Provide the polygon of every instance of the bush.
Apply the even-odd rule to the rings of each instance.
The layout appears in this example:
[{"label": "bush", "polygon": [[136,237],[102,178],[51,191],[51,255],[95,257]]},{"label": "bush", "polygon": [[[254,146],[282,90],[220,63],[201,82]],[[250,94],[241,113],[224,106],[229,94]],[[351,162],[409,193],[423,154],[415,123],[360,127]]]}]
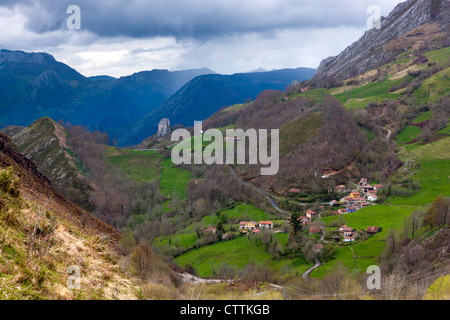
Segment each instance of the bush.
[{"label": "bush", "polygon": [[0,171],[0,190],[7,194],[11,195],[13,197],[18,197],[20,194],[20,179],[15,176],[14,171],[12,167],[7,168]]},{"label": "bush", "polygon": [[177,297],[176,296],[175,291],[170,288],[164,285],[155,283],[151,283],[143,288],[143,293],[145,297],[146,298],[152,300],[172,300]]}]

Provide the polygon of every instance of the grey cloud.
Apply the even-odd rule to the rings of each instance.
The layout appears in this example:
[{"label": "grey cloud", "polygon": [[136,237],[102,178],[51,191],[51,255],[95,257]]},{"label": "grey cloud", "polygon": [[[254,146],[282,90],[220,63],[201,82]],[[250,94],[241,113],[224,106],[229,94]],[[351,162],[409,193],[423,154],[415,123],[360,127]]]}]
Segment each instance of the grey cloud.
[{"label": "grey cloud", "polygon": [[261,33],[287,29],[314,28],[325,28],[341,26],[364,26],[368,17],[366,10],[369,5],[376,4],[381,6],[383,13],[387,14],[398,1],[384,0],[272,0],[160,0],[140,1],[118,0],[24,0],[5,0],[0,3],[0,7],[15,7],[27,17],[26,27],[36,33],[44,33],[64,28],[68,15],[65,10],[69,5],[76,4],[82,9],[82,28],[102,37],[110,37],[125,36],[135,38],[144,38],[162,36],[173,36],[178,39],[193,38],[199,40],[206,40],[227,35],[257,32]]}]

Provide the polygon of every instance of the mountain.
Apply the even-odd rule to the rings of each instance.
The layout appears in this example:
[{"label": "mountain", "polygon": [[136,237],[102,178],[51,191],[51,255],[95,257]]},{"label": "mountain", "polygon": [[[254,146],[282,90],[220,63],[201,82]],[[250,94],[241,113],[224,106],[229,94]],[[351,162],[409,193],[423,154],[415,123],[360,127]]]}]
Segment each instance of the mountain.
[{"label": "mountain", "polygon": [[105,76],[87,78],[68,66],[55,60],[52,56],[46,53],[27,53],[19,51],[0,50],[0,123],[11,125],[26,126],[44,116],[50,117],[57,120],[61,119],[76,124],[81,124],[97,130],[105,131],[113,137],[117,136],[119,131],[134,123],[173,94],[187,82],[197,76],[214,72],[206,68],[181,71],[156,70],[140,72],[129,76],[117,79]]},{"label": "mountain", "polygon": [[157,132],[158,124],[161,118],[169,118],[172,125],[181,124],[187,126],[192,126],[195,120],[201,120],[205,119],[223,107],[242,102],[248,99],[253,99],[261,92],[268,89],[283,90],[295,80],[301,81],[310,79],[315,74],[315,69],[303,68],[296,69],[288,69],[266,72],[247,73],[230,75],[207,75],[196,77],[185,85],[178,91],[163,103],[153,110],[123,134],[119,139],[119,144],[123,145],[128,144],[136,144],[151,135]]},{"label": "mountain", "polygon": [[[119,235],[114,229],[68,201],[54,188],[49,180],[39,172],[37,166],[30,160],[18,152],[8,137],[0,133],[0,234],[6,235],[0,243],[1,258],[0,263],[0,300],[38,299],[137,299],[136,287],[115,264],[119,256],[116,252]],[[67,287],[69,266],[78,267],[81,273],[80,290],[71,290]]]},{"label": "mountain", "polygon": [[86,209],[91,209],[89,203],[89,191],[91,188],[82,174],[83,168],[76,156],[71,153],[68,147],[67,141],[68,133],[62,126],[48,117],[44,117],[25,128],[17,127],[7,128],[1,131],[9,135],[12,141],[21,153],[37,164],[39,171],[49,178],[53,185],[64,195],[69,199]]},{"label": "mountain", "polygon": [[196,69],[180,71],[156,70],[139,72],[129,76],[118,78],[107,90],[108,96],[101,100],[90,112],[90,116],[93,117],[93,121],[86,121],[86,124],[95,129],[108,132],[112,136],[120,135],[118,128],[124,128],[135,123],[145,115],[163,102],[178,90],[186,83],[197,76],[207,74],[213,74],[214,72],[206,68]]},{"label": "mountain", "polygon": [[365,33],[360,39],[347,48],[337,56],[324,59],[321,63],[311,82],[316,83],[323,83],[327,78],[346,79],[382,65],[390,61],[403,52],[412,49],[416,51],[428,51],[449,45],[450,29],[450,19],[448,13],[450,9],[450,0],[408,0],[397,5],[387,18],[382,18],[380,29],[373,28]]}]

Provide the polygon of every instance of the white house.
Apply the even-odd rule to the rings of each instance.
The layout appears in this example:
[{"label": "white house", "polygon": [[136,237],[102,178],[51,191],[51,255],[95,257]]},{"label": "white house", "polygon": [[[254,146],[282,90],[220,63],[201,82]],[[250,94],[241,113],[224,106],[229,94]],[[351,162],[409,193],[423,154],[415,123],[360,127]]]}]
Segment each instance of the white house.
[{"label": "white house", "polygon": [[378,199],[376,195],[370,195],[366,198],[370,201],[376,201]]},{"label": "white house", "polygon": [[271,221],[260,221],[259,224],[259,229],[263,230],[264,229],[273,229],[273,222]]}]

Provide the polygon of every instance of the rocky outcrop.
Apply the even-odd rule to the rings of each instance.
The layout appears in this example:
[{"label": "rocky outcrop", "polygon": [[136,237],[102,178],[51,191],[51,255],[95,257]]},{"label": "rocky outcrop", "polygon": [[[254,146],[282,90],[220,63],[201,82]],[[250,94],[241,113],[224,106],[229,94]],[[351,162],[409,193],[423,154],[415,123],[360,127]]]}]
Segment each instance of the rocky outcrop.
[{"label": "rocky outcrop", "polygon": [[170,122],[171,121],[167,118],[164,118],[159,122],[157,135],[160,137],[163,137],[171,133]]},{"label": "rocky outcrop", "polygon": [[[386,63],[402,52],[411,49],[411,45],[406,43],[404,46],[385,46],[392,41],[425,24],[429,24],[438,25],[441,33],[441,47],[448,44],[450,20],[448,13],[450,10],[450,0],[408,0],[397,5],[387,18],[382,18],[381,21],[380,29],[372,29],[368,31],[357,41],[347,48],[336,57],[330,57],[322,61],[315,76],[313,77],[312,82],[317,84],[326,81],[327,78],[344,79],[363,73],[368,70],[376,68]],[[437,37],[433,37],[434,42]]]}]

